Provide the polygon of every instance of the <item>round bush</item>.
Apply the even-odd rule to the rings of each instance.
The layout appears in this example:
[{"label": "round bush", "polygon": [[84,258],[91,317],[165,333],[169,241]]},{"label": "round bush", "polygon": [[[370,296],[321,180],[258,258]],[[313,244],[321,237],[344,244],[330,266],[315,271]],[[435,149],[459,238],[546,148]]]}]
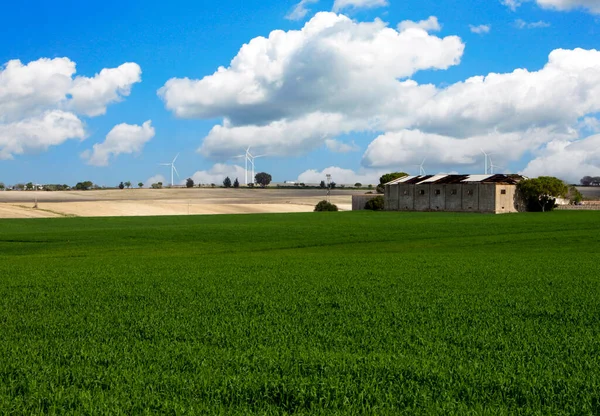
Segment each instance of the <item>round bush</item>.
[{"label": "round bush", "polygon": [[316,212],[321,211],[338,211],[338,207],[334,204],[332,204],[325,200],[323,200],[316,204],[314,211]]},{"label": "round bush", "polygon": [[380,211],[384,209],[384,199],[381,195],[371,199],[367,201],[365,205],[365,209],[368,210]]}]

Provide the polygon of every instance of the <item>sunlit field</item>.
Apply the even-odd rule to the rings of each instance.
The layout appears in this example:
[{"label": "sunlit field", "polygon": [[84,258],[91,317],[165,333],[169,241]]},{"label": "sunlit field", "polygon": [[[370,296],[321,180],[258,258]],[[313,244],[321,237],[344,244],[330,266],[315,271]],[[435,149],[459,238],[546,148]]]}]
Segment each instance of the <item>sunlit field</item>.
[{"label": "sunlit field", "polygon": [[71,218],[0,221],[0,414],[398,414],[600,414],[600,212],[564,212],[540,214],[489,215],[436,213],[358,212],[259,215],[105,218]]}]

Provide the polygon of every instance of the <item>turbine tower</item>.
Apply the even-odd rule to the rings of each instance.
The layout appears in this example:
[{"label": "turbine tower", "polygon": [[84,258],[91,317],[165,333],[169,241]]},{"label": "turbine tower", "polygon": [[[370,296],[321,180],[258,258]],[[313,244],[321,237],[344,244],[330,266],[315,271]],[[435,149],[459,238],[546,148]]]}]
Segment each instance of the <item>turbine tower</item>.
[{"label": "turbine tower", "polygon": [[175,186],[174,185],[174,173],[176,173],[178,178],[179,178],[179,176],[178,172],[175,167],[175,162],[179,155],[179,152],[175,157],[171,163],[162,163],[158,165],[165,166],[170,166],[171,168],[171,187]]},{"label": "turbine tower", "polygon": [[[492,153],[489,154],[484,151],[484,150],[480,148],[481,152],[484,154],[485,162],[484,161],[485,167],[485,174],[489,174],[488,167],[488,158],[491,164],[491,160],[490,156],[494,154]],[[492,174],[493,172],[493,167],[492,169]]]},{"label": "turbine tower", "polygon": [[490,173],[493,174],[494,174],[494,168],[502,168],[502,166],[496,165],[493,162],[491,156],[488,156],[490,164]]},{"label": "turbine tower", "polygon": [[423,167],[426,160],[426,158],[424,158],[421,164],[417,165],[413,165],[419,167],[419,176],[426,176],[426,173],[424,167]]},{"label": "turbine tower", "polygon": [[254,185],[255,178],[255,164],[254,159],[266,156],[266,154],[263,154],[254,156],[250,151],[250,145],[246,150],[245,154],[241,155],[235,156],[235,158],[239,158],[244,157],[245,159],[245,184],[247,187],[248,183],[248,176],[249,172],[248,169],[250,163],[251,169],[251,180]]}]

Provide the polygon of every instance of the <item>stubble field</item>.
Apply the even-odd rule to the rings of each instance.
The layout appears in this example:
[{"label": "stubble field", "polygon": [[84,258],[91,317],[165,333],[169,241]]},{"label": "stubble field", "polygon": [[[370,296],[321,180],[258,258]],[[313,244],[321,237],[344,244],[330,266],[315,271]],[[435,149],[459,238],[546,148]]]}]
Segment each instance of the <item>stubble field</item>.
[{"label": "stubble field", "polygon": [[29,219],[0,221],[0,414],[12,414],[554,414],[600,414],[600,214],[596,212],[562,212],[495,216],[445,213],[346,212],[227,216]]}]

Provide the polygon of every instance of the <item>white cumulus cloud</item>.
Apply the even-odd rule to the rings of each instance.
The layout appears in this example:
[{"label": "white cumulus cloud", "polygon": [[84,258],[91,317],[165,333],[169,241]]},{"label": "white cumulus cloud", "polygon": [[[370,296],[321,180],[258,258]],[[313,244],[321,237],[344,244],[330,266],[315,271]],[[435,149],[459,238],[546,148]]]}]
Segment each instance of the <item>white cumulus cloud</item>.
[{"label": "white cumulus cloud", "polygon": [[551,26],[551,24],[550,23],[543,21],[531,22],[527,22],[521,19],[517,19],[515,22],[515,26],[519,29],[527,29],[546,28]]},{"label": "white cumulus cloud", "polygon": [[387,0],[334,0],[333,11],[336,12],[349,8],[353,9],[370,8],[383,7],[389,4]]},{"label": "white cumulus cloud", "polygon": [[349,143],[345,143],[334,139],[326,139],[325,142],[326,147],[331,151],[335,153],[346,153],[359,151],[361,149],[353,142]]},{"label": "white cumulus cloud", "polygon": [[320,0],[302,0],[296,4],[291,12],[287,16],[286,14],[286,19],[291,20],[300,20],[304,18],[310,10],[305,6],[316,3]]},{"label": "white cumulus cloud", "polygon": [[[265,151],[279,155],[295,153],[301,148],[305,151],[321,146],[326,138],[352,129],[361,130],[367,129],[378,120],[383,106],[394,104],[402,105],[414,89],[411,84],[398,81],[424,69],[444,69],[459,63],[464,49],[462,41],[456,35],[440,38],[418,30],[397,31],[378,20],[367,23],[354,22],[345,16],[332,13],[318,13],[300,31],[273,31],[268,38],[257,37],[243,46],[228,68],[223,67],[213,74],[196,81],[188,78],[170,80],[158,91],[167,108],[182,118],[208,118],[223,117],[223,124],[214,127],[206,138],[200,150],[204,155],[221,158],[239,153],[239,149],[248,146],[264,147]],[[407,90],[407,97],[399,97],[400,90]]]},{"label": "white cumulus cloud", "polygon": [[[195,172],[191,177],[194,181],[195,184],[215,184],[219,186],[222,185],[223,181],[226,177],[229,177],[233,183],[237,177],[240,185],[245,185],[245,170],[242,166],[219,163],[217,163],[207,170]],[[254,181],[250,178],[248,178],[249,183]]]},{"label": "white cumulus cloud", "polygon": [[358,173],[350,169],[341,168],[335,166],[331,166],[320,171],[313,169],[307,170],[299,175],[297,181],[299,183],[319,183],[323,180],[326,180],[326,175],[331,174],[331,180],[337,184],[344,184],[353,185],[356,183],[360,183],[364,185],[372,184],[374,185],[379,183],[379,178],[383,173],[376,170],[366,170]]},{"label": "white cumulus cloud", "polygon": [[398,30],[402,31],[413,28],[421,29],[427,32],[438,31],[442,28],[436,16],[430,16],[428,19],[419,21],[417,22],[409,20],[405,20],[398,24]]},{"label": "white cumulus cloud", "polygon": [[481,34],[485,34],[489,33],[491,29],[491,25],[487,25],[481,24],[483,25],[469,25],[470,30],[472,33]]},{"label": "white cumulus cloud", "polygon": [[439,37],[417,29],[396,30],[379,21],[361,23],[333,13],[318,13],[301,30],[272,32],[268,38],[256,38],[244,45],[228,67],[199,79],[170,79],[159,92],[167,108],[179,117],[200,118],[222,118],[222,122],[214,126],[203,140],[199,150],[202,155],[224,161],[250,145],[258,153],[267,153],[274,156],[289,156],[326,146],[337,149],[340,136],[358,132],[375,137],[362,158],[363,169],[400,169],[407,164],[417,164],[425,157],[432,170],[449,171],[478,169],[483,160],[479,148],[494,152],[494,163],[504,166],[520,162],[522,157],[538,152],[551,142],[575,142],[583,130],[592,132],[594,115],[600,111],[600,51],[579,49],[551,51],[543,68],[518,68],[511,72],[476,76],[445,86],[421,84],[410,78],[416,72],[429,69],[445,69],[460,62],[465,44],[456,36]]},{"label": "white cumulus cloud", "polygon": [[144,186],[147,187],[151,187],[152,184],[159,183],[159,182],[163,184],[163,186],[165,186],[169,185],[166,180],[164,176],[160,174],[158,174],[149,178],[144,182]]},{"label": "white cumulus cloud", "polygon": [[134,63],[126,63],[117,68],[105,69],[92,78],[80,76],[74,78],[76,71],[76,64],[68,58],[42,58],[25,64],[18,60],[12,60],[0,67],[0,129],[2,136],[0,143],[0,153],[4,159],[32,151],[46,150],[49,146],[58,145],[69,139],[82,139],[86,137],[84,124],[77,115],[97,116],[105,113],[106,107],[128,95],[133,84],[140,81],[140,67]]},{"label": "white cumulus cloud", "polygon": [[[540,7],[560,11],[567,11],[579,9],[588,11],[594,14],[600,14],[600,2],[597,0],[534,0]],[[524,3],[531,0],[501,0],[501,3],[514,11]]]},{"label": "white cumulus cloud", "polygon": [[555,176],[564,180],[569,183],[579,183],[580,178],[587,175],[592,176],[600,176],[600,135],[594,135],[583,139],[575,140],[558,140],[552,141],[545,146],[534,159],[531,160],[522,172],[525,175],[530,177],[545,176]]},{"label": "white cumulus cloud", "polygon": [[30,152],[42,151],[46,150],[51,146],[59,145],[69,139],[78,139],[83,140],[86,136],[84,125],[74,114],[58,110],[46,112],[38,116],[31,117],[8,123],[0,123],[0,159],[12,159],[14,155],[18,155]]},{"label": "white cumulus cloud", "polygon": [[153,138],[155,134],[155,130],[151,125],[151,121],[147,120],[142,126],[123,123],[116,126],[110,131],[102,143],[94,144],[92,151],[88,150],[82,153],[82,157],[87,160],[87,164],[98,166],[108,166],[110,157],[115,157],[122,154],[140,153],[147,142]]}]

